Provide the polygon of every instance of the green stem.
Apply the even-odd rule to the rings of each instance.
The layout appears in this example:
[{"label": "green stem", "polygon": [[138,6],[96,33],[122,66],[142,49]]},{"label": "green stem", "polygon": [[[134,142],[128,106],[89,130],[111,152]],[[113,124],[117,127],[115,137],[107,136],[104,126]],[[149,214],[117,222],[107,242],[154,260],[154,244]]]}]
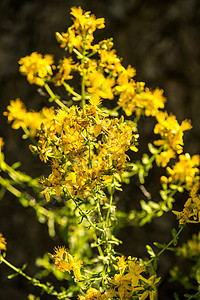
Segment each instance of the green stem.
[{"label": "green stem", "polygon": [[179,230],[173,238],[168,244],[163,247],[163,249],[161,249],[159,253],[156,254],[156,256],[151,258],[147,263],[148,264],[155,260],[156,258],[157,260],[159,256],[172,245],[175,239],[177,239],[180,234],[185,226],[185,224],[181,225],[181,226]]},{"label": "green stem", "polygon": [[76,101],[82,100],[81,99],[81,95],[74,91],[72,87],[68,84],[65,82],[63,82],[63,86],[65,87],[66,91],[70,93],[71,94],[76,97]]},{"label": "green stem", "polygon": [[62,103],[63,102],[58,99],[58,98],[51,89],[47,83],[45,83],[44,86],[45,88],[52,100],[62,108],[66,110],[66,106]]},{"label": "green stem", "polygon": [[[86,57],[80,52],[75,48],[74,47],[73,51],[77,56],[79,59],[83,59],[83,57],[85,61],[89,61],[89,58]],[[84,52],[84,54],[85,54],[85,53]]]},{"label": "green stem", "polygon": [[34,278],[33,278],[26,274],[19,268],[17,268],[9,262],[2,256],[0,257],[0,261],[6,264],[6,265],[17,273],[24,277],[29,281],[35,286],[42,288],[47,294],[55,296],[60,297],[59,299],[66,299],[68,298],[64,297],[64,293],[60,292],[59,294],[57,291],[55,291],[53,286],[51,285],[47,285],[42,283],[38,280]]},{"label": "green stem", "polygon": [[84,216],[90,225],[97,230],[102,231],[100,232],[104,232],[104,230],[96,226],[89,218],[86,212],[84,212],[80,206],[74,199],[73,197],[72,199],[78,208],[81,213],[82,216]]},{"label": "green stem", "polygon": [[72,199],[76,206],[79,210],[82,216],[85,217],[88,222],[91,226],[97,230],[104,232],[104,230],[98,227],[94,224],[93,223],[90,219],[85,211],[83,210],[82,209],[78,203],[76,201],[69,190],[66,188],[66,190],[70,197]]},{"label": "green stem", "polygon": [[8,184],[8,183],[5,179],[0,176],[0,181],[1,185],[5,187],[8,191],[18,198],[22,196],[22,193],[10,184]]},{"label": "green stem", "polygon": [[[84,111],[85,111],[85,107],[86,101],[85,102],[86,97],[85,90],[85,70],[83,70],[82,78],[81,83],[81,91],[82,99],[81,97],[82,102],[82,106]],[[84,64],[84,59],[83,62]]]},{"label": "green stem", "polygon": [[113,200],[114,189],[113,184],[114,186],[114,176],[113,174],[112,182],[112,186],[110,196],[109,207],[107,212],[106,221],[107,227],[109,227],[109,218],[112,204]]}]

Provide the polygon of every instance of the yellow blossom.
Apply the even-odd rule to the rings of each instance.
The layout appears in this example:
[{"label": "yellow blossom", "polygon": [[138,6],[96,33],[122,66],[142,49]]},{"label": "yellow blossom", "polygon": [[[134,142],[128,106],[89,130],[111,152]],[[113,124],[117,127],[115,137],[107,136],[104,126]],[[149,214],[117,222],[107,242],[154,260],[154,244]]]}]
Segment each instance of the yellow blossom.
[{"label": "yellow blossom", "polygon": [[41,111],[40,112],[28,111],[27,110],[23,102],[18,98],[15,100],[11,100],[10,103],[7,108],[8,111],[4,112],[4,115],[8,117],[8,122],[12,122],[12,128],[15,129],[23,128],[26,133],[28,128],[29,132],[29,133],[32,137],[36,135],[36,131],[39,130],[42,123],[46,123],[50,121],[53,118],[54,114],[54,109],[52,106],[51,108],[43,107]]},{"label": "yellow blossom", "polygon": [[6,244],[7,244],[6,240],[0,232],[0,251],[3,250],[7,250]]},{"label": "yellow blossom", "polygon": [[[134,123],[130,122],[125,122],[123,118],[120,119],[116,118],[110,119],[103,113],[96,109],[94,105],[86,105],[85,111],[77,107],[73,106],[65,110],[59,110],[55,116],[47,126],[43,125],[38,135],[38,142],[37,151],[41,160],[45,161],[50,160],[52,167],[52,171],[48,178],[43,181],[43,192],[48,201],[50,193],[59,196],[65,189],[70,197],[75,196],[83,198],[93,194],[94,187],[98,189],[112,181],[113,174],[120,174],[125,170],[128,157],[126,153],[129,149],[133,151],[137,151],[136,143],[138,135],[134,133],[135,129]],[[60,159],[64,154],[64,159]]]},{"label": "yellow blossom", "polygon": [[126,260],[122,256],[117,263],[120,273],[121,274],[115,274],[113,279],[109,280],[110,287],[107,291],[107,295],[114,298],[122,300],[128,300],[133,298],[137,296],[137,299],[146,299],[149,295],[152,300],[156,290],[156,286],[160,279],[153,276],[147,279],[141,274],[145,271],[145,267],[136,260]]},{"label": "yellow blossom", "polygon": [[119,267],[120,274],[123,274],[125,270],[128,265],[124,256],[121,256],[119,259],[118,264],[117,262],[118,269]]},{"label": "yellow blossom", "polygon": [[175,152],[171,149],[167,149],[169,150],[163,151],[156,157],[157,163],[161,165],[162,167],[166,167],[171,158],[176,158]]},{"label": "yellow blossom", "polygon": [[83,47],[85,49],[93,49],[95,46],[92,45],[93,39],[93,34],[96,29],[100,29],[104,28],[104,18],[97,18],[88,11],[89,12],[84,12],[81,7],[72,7],[71,10],[71,15],[73,16],[72,21],[73,19],[73,26],[69,27],[66,33],[56,33],[56,36],[59,43],[60,41],[61,47],[65,48],[68,47],[70,53],[75,48],[82,52]]},{"label": "yellow blossom", "polygon": [[71,73],[72,70],[76,69],[76,65],[73,61],[71,57],[67,58],[63,58],[65,59],[61,60],[57,68],[58,70],[58,71],[54,77],[53,80],[56,85],[61,85],[65,80],[69,80],[73,78],[73,75]]},{"label": "yellow blossom", "polygon": [[82,280],[80,269],[82,266],[82,261],[77,259],[77,258],[72,256],[71,254],[67,252],[66,248],[63,245],[62,247],[58,247],[54,249],[54,254],[49,254],[52,259],[53,259],[56,266],[56,269],[61,271],[62,272],[66,272],[71,273],[72,270],[73,272],[75,277],[78,281]]},{"label": "yellow blossom", "polygon": [[94,288],[91,287],[87,290],[86,295],[87,296],[80,296],[79,295],[78,300],[106,300],[109,298],[104,294],[100,294],[102,293],[98,290]]},{"label": "yellow blossom", "polygon": [[135,70],[129,66],[127,69],[121,69],[121,72],[118,77],[117,81],[118,85],[115,88],[116,94],[120,95],[118,103],[129,117],[133,112],[139,117],[143,112],[147,116],[155,116],[160,108],[162,109],[164,108],[164,104],[166,100],[163,96],[163,90],[156,89],[155,91],[151,91],[147,88],[145,88],[145,82],[136,82],[132,79],[135,74]]},{"label": "yellow blossom", "polygon": [[189,120],[184,120],[180,126],[174,115],[170,115],[165,111],[159,111],[156,115],[157,122],[159,122],[155,125],[154,132],[156,134],[160,134],[161,138],[161,139],[154,141],[154,144],[158,146],[163,146],[165,150],[167,150],[171,149],[176,152],[175,153],[179,154],[182,153],[183,143],[183,132],[192,128],[191,124]]},{"label": "yellow blossom", "polygon": [[107,99],[113,99],[114,97],[112,90],[112,88],[115,82],[114,79],[110,78],[106,78],[102,73],[98,71],[93,71],[95,72],[88,72],[87,77],[86,85],[87,87],[87,91],[91,94],[95,94],[102,98]]},{"label": "yellow blossom", "polygon": [[167,170],[169,174],[168,181],[169,183],[184,184],[185,184],[187,189],[191,189],[191,188],[198,179],[199,177],[199,173],[200,159],[199,155],[193,155],[192,157],[187,153],[179,156],[179,161],[172,167],[167,167]]},{"label": "yellow blossom", "polygon": [[1,154],[3,146],[4,146],[4,142],[2,137],[0,137],[0,154]]},{"label": "yellow blossom", "polygon": [[183,211],[181,212],[175,211],[171,211],[178,217],[179,221],[179,224],[182,224],[186,222],[189,223],[200,223],[200,196],[197,192],[199,188],[199,182],[196,182],[196,183],[191,190],[190,194],[191,196],[192,197],[188,199],[184,205]]},{"label": "yellow blossom", "polygon": [[52,55],[44,55],[44,57],[36,52],[34,52],[30,55],[24,57],[19,60],[20,67],[19,69],[22,74],[27,76],[27,80],[28,80],[30,84],[36,84],[42,86],[46,83],[44,82],[50,81],[53,74],[52,68],[53,69],[54,68],[53,63],[54,63]]}]

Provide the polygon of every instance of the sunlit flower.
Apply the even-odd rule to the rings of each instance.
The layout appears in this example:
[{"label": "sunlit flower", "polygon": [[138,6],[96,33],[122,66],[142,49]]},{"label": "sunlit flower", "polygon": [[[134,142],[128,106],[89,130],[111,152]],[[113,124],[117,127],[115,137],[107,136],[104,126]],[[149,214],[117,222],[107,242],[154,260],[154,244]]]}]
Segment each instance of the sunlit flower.
[{"label": "sunlit flower", "polygon": [[58,71],[54,77],[53,80],[56,85],[61,85],[65,80],[69,80],[73,78],[73,75],[71,74],[72,70],[76,69],[76,65],[73,61],[71,57],[67,58],[63,58],[65,59],[61,60],[57,68],[58,70]]},{"label": "sunlit flower", "polygon": [[[135,124],[132,122],[127,122],[122,118],[120,119],[116,118],[110,119],[103,113],[98,111],[94,105],[86,105],[85,111],[77,107],[73,106],[65,110],[59,110],[48,126],[43,125],[38,134],[38,142],[37,151],[41,160],[46,161],[51,160],[52,171],[48,178],[44,179],[43,184],[43,192],[48,201],[51,193],[58,196],[65,190],[69,195],[84,198],[93,194],[94,187],[98,189],[110,182],[111,182],[114,174],[121,176],[125,169],[128,158],[126,153],[129,149],[133,151],[137,151],[137,135],[135,132]],[[60,159],[62,156],[64,159]]]},{"label": "sunlit flower", "polygon": [[4,142],[2,137],[0,137],[0,155],[2,150],[2,149],[4,145]]},{"label": "sunlit flower", "polygon": [[79,49],[77,50],[82,51],[82,49],[93,49],[95,46],[92,45],[93,39],[93,34],[96,29],[101,29],[105,27],[104,22],[104,18],[97,18],[88,11],[89,12],[84,12],[81,7],[72,7],[71,10],[71,15],[73,16],[72,21],[73,19],[73,26],[69,27],[66,33],[56,33],[56,36],[58,41],[61,45],[61,47],[66,48],[66,46],[69,50],[69,52],[72,52],[74,48]]},{"label": "sunlit flower", "polygon": [[135,297],[138,299],[146,299],[149,295],[152,300],[154,295],[156,290],[156,286],[160,279],[155,277],[157,276],[152,276],[147,279],[141,274],[145,271],[145,267],[136,260],[126,260],[122,257],[118,260],[117,266],[119,269],[120,274],[115,274],[113,279],[109,280],[110,287],[107,291],[107,294],[115,299],[126,300],[131,299]]},{"label": "sunlit flower", "polygon": [[195,155],[191,156],[187,153],[179,156],[179,160],[175,165],[171,167],[167,167],[167,171],[169,174],[169,176],[167,180],[169,183],[181,184],[185,184],[187,189],[190,189],[199,178],[199,173],[200,159],[199,155]]},{"label": "sunlit flower", "polygon": [[44,106],[40,112],[31,111],[27,111],[27,110],[23,102],[18,98],[15,100],[11,100],[10,103],[7,108],[8,111],[4,112],[4,115],[8,117],[8,122],[12,122],[12,128],[14,129],[18,129],[21,127],[26,133],[27,135],[27,130],[29,131],[29,135],[33,137],[34,136],[36,135],[37,130],[39,130],[42,123],[46,123],[52,119],[55,113],[53,107],[49,108],[45,107]]},{"label": "sunlit flower", "polygon": [[166,111],[159,111],[156,115],[157,122],[159,122],[155,125],[154,132],[156,134],[160,134],[161,138],[161,139],[154,141],[154,144],[158,146],[163,146],[165,150],[167,150],[171,149],[176,152],[175,153],[179,154],[182,153],[183,143],[183,132],[192,128],[191,123],[189,120],[185,120],[179,125],[178,121],[174,115],[168,115]]},{"label": "sunlit flower", "polygon": [[50,81],[53,74],[52,70],[54,61],[53,60],[53,56],[51,55],[47,55],[41,56],[43,55],[36,53],[38,52],[33,52],[31,55],[23,57],[19,61],[20,66],[19,69],[22,74],[27,76],[27,80],[28,80],[30,84],[36,84],[42,86],[46,83],[44,82]]},{"label": "sunlit flower", "polygon": [[103,294],[98,290],[94,288],[89,288],[86,293],[86,296],[80,296],[79,295],[78,300],[106,300],[109,298],[104,294]]},{"label": "sunlit flower", "polygon": [[6,240],[0,232],[0,250],[7,250],[7,246],[6,248],[7,243]]},{"label": "sunlit flower", "polygon": [[161,165],[162,167],[166,167],[168,163],[172,158],[176,158],[176,154],[175,153],[172,149],[167,149],[169,150],[163,151],[156,157],[156,159],[157,163]]},{"label": "sunlit flower", "polygon": [[155,116],[158,112],[158,110],[164,108],[164,104],[166,100],[163,94],[163,90],[156,89],[155,91],[151,91],[145,87],[145,82],[136,82],[132,79],[135,74],[135,70],[129,66],[127,69],[122,70],[118,77],[117,81],[118,85],[115,87],[116,93],[119,97],[118,103],[123,109],[128,116],[134,113],[139,117],[143,112],[147,116]]},{"label": "sunlit flower", "polygon": [[200,194],[197,193],[199,188],[199,182],[196,182],[196,183],[191,190],[190,194],[191,198],[190,198],[185,202],[184,207],[182,212],[174,211],[172,211],[177,217],[179,220],[179,224],[188,223],[200,223]]},{"label": "sunlit flower", "polygon": [[80,269],[82,266],[82,261],[77,259],[78,258],[74,257],[70,254],[69,253],[64,246],[60,247],[56,247],[54,250],[54,254],[49,254],[52,259],[53,259],[56,266],[56,269],[61,271],[62,272],[66,272],[71,273],[72,270],[73,272],[75,277],[78,281],[82,280]]}]

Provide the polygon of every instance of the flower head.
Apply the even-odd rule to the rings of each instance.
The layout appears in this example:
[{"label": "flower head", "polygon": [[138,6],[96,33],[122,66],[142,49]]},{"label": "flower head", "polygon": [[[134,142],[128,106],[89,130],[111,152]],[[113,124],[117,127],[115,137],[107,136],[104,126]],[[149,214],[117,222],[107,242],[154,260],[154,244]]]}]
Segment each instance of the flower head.
[{"label": "flower head", "polygon": [[0,137],[0,155],[2,150],[2,149],[4,145],[4,142],[2,137]]},{"label": "flower head", "polygon": [[190,198],[185,202],[184,207],[182,212],[175,211],[171,211],[178,217],[179,221],[179,224],[182,224],[186,222],[189,223],[200,223],[200,195],[198,194],[199,186],[200,188],[199,182],[196,182],[196,183],[192,188],[190,192],[190,194],[191,198]]},{"label": "flower head", "polygon": [[73,256],[68,252],[64,246],[60,247],[56,247],[54,250],[54,254],[49,254],[52,259],[53,259],[56,266],[56,269],[61,271],[62,272],[66,272],[71,273],[72,270],[73,272],[75,277],[78,281],[82,280],[80,269],[82,265],[82,261]]},{"label": "flower head", "polygon": [[182,153],[183,143],[183,132],[192,128],[191,123],[189,120],[184,120],[180,125],[176,119],[177,118],[173,115],[168,115],[166,111],[159,111],[156,115],[157,122],[159,122],[155,125],[154,132],[156,134],[160,134],[161,138],[161,139],[154,141],[154,144],[158,146],[162,146],[167,150],[171,149],[172,150],[176,153],[178,154]]},{"label": "flower head", "polygon": [[104,18],[96,18],[93,14],[92,16],[90,11],[84,12],[81,7],[72,7],[71,10],[71,15],[73,16],[72,21],[73,19],[73,26],[69,27],[66,33],[56,33],[57,40],[58,40],[63,48],[68,47],[70,53],[71,52],[72,52],[74,48],[78,49],[80,51],[84,48],[88,50],[93,48],[96,47],[92,45],[93,39],[93,34],[96,29],[100,29],[104,28]]},{"label": "flower head", "polygon": [[36,135],[36,131],[39,130],[42,123],[47,124],[53,117],[55,112],[53,107],[49,108],[45,107],[44,106],[40,112],[31,111],[27,111],[27,110],[23,102],[18,98],[15,100],[11,100],[10,103],[7,108],[8,111],[5,111],[4,114],[8,118],[8,122],[12,122],[12,128],[14,129],[18,129],[21,127],[27,134],[27,129],[29,132],[30,136],[33,136],[32,137]]},{"label": "flower head", "polygon": [[103,294],[98,290],[94,288],[91,287],[87,290],[86,295],[87,296],[79,296],[78,300],[106,300],[109,298],[105,295],[107,294]]},{"label": "flower head", "polygon": [[0,232],[0,250],[7,250],[6,244],[7,244],[6,240]]},{"label": "flower head", "polygon": [[171,167],[167,167],[167,170],[169,174],[169,176],[167,180],[169,183],[181,184],[185,184],[187,189],[190,190],[193,185],[198,181],[199,177],[199,173],[200,159],[199,155],[195,155],[191,156],[187,152],[186,154],[182,154],[179,156],[179,160],[175,165]]},{"label": "flower head", "polygon": [[53,56],[51,55],[46,55],[42,56],[42,55],[36,52],[34,52],[30,55],[24,57],[19,60],[20,67],[19,69],[22,74],[27,76],[27,80],[28,80],[30,84],[36,84],[42,86],[44,85],[46,81],[50,81],[52,74],[53,76],[53,70],[52,72],[53,66]]}]

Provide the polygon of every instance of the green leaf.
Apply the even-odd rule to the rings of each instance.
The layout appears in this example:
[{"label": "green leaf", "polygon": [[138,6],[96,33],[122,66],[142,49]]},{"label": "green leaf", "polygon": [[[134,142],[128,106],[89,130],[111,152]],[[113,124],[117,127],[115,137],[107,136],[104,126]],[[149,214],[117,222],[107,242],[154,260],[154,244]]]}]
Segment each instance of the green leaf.
[{"label": "green leaf", "polygon": [[156,256],[151,246],[147,245],[146,246],[147,252],[149,253],[150,257],[155,257]]},{"label": "green leaf", "polygon": [[14,273],[8,276],[6,277],[9,279],[11,279],[19,275],[19,273]]},{"label": "green leaf", "polygon": [[157,148],[156,148],[150,143],[148,143],[148,146],[149,150],[152,154],[156,154],[158,152]]},{"label": "green leaf", "polygon": [[157,242],[152,243],[158,248],[161,249],[165,248],[165,244],[161,244]]}]

